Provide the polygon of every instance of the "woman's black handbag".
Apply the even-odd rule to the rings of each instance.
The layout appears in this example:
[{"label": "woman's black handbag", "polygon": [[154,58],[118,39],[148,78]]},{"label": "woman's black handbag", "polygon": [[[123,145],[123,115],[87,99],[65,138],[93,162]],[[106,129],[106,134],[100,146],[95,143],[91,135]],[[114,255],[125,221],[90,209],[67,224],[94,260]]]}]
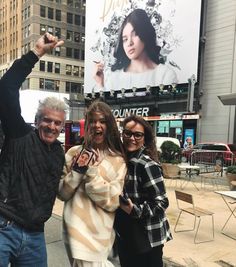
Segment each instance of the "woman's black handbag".
[{"label": "woman's black handbag", "polygon": [[141,254],[139,253],[144,253],[150,250],[151,250],[150,242],[149,241],[148,237],[148,233],[140,219],[134,219],[119,208],[116,212],[115,222],[114,227],[116,231],[118,238],[122,242],[124,243],[127,248],[134,253]]}]

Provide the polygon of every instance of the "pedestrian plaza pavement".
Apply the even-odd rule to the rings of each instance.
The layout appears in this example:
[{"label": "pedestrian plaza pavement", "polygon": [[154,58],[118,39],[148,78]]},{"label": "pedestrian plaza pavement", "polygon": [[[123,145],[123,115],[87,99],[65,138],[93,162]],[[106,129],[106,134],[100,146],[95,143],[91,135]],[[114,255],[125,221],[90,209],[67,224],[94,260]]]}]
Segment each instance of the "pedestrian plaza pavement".
[{"label": "pedestrian plaza pavement", "polygon": [[[221,229],[230,213],[221,196],[215,193],[216,188],[210,184],[206,185],[203,189],[199,179],[194,180],[195,187],[190,181],[181,190],[181,182],[177,180],[177,183],[165,178],[167,192],[170,203],[167,214],[171,227],[173,238],[170,242],[166,243],[164,249],[164,255],[165,267],[215,267],[219,266],[226,267],[236,267],[236,240],[222,234]],[[178,210],[175,197],[175,190],[179,190],[193,195],[194,200],[196,205],[214,212],[214,221],[215,237],[213,241],[199,244],[194,244],[194,231],[174,233],[174,226],[179,213]],[[48,255],[48,267],[69,267],[69,264],[61,237],[62,229],[61,219],[63,207],[63,202],[56,200],[53,211],[53,215],[47,223],[45,231]],[[200,239],[208,238],[211,230],[211,221],[207,218],[203,217],[201,223],[198,235]],[[236,237],[236,218],[232,216],[227,226],[227,232]],[[193,216],[189,216],[185,215],[180,221],[180,226],[189,225],[193,223]],[[225,177],[223,176],[218,190],[230,190]],[[111,260],[116,267],[120,266],[117,258]]]}]

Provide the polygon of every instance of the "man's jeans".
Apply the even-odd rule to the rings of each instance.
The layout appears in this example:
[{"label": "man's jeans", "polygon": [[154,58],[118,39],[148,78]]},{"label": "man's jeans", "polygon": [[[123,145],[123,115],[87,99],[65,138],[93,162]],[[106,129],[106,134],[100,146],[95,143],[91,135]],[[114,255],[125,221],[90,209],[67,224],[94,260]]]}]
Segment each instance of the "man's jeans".
[{"label": "man's jeans", "polygon": [[26,231],[15,223],[4,218],[0,214],[0,267],[7,267],[10,262],[12,267],[47,267],[47,257],[45,240],[43,232],[30,232]]}]

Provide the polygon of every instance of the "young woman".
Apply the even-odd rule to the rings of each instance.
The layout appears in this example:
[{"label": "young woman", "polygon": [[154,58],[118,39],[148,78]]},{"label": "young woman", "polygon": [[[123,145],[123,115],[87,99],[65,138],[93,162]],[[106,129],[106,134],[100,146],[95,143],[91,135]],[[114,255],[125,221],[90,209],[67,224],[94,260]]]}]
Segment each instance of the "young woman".
[{"label": "young woman", "polygon": [[124,188],[124,196],[127,200],[120,199],[120,207],[117,211],[116,216],[115,228],[117,232],[118,255],[120,259],[121,267],[128,267],[132,266],[139,267],[163,267],[162,255],[164,243],[172,239],[168,222],[166,217],[165,212],[169,204],[162,175],[161,167],[158,162],[157,153],[154,136],[151,126],[143,118],[133,115],[124,119],[123,126],[123,141],[128,157],[128,173]]},{"label": "young woman", "polygon": [[[64,212],[64,224],[67,235],[65,235],[65,243],[69,244],[72,257],[74,261],[73,266],[82,267],[99,267],[114,266],[107,259],[112,247],[114,240],[113,226],[115,211],[119,205],[119,196],[122,191],[126,169],[126,165],[123,154],[123,150],[118,129],[116,123],[109,106],[102,102],[96,101],[92,103],[87,112],[85,126],[85,143],[84,147],[94,151],[94,160],[86,167],[79,167],[74,158],[79,154],[83,146],[76,146],[71,148],[66,154],[66,166],[64,176],[60,184],[59,193],[60,198],[65,201]],[[72,162],[75,162],[72,167]]]},{"label": "young woman", "polygon": [[117,46],[115,50],[114,56],[116,60],[114,64],[111,68],[111,72],[106,73],[105,81],[104,83],[103,63],[99,62],[96,64],[94,77],[98,87],[104,87],[110,90],[119,90],[122,88],[128,89],[135,87],[157,86],[161,84],[168,85],[178,82],[176,74],[173,69],[172,69],[166,65],[160,63],[160,47],[156,45],[156,33],[145,10],[141,9],[136,9],[126,17],[122,25]]}]

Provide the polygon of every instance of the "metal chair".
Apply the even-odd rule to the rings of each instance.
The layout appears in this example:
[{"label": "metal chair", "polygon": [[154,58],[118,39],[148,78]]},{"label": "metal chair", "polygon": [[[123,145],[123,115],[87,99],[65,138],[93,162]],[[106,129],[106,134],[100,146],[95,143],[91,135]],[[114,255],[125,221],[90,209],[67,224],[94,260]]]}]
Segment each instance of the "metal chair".
[{"label": "metal chair", "polygon": [[201,188],[203,187],[205,190],[207,181],[210,181],[214,189],[216,188],[218,191],[218,185],[220,185],[220,179],[222,172],[223,169],[222,166],[217,164],[217,165],[214,166],[214,170],[213,172],[205,173],[199,175],[201,178]]},{"label": "metal chair", "polygon": [[[175,224],[174,230],[176,233],[179,232],[194,231],[195,229],[196,228],[196,230],[194,238],[194,242],[195,244],[212,241],[214,240],[214,213],[205,209],[203,209],[194,205],[193,196],[190,194],[181,191],[177,191],[175,190],[176,199],[178,208],[180,211],[177,220]],[[200,226],[201,221],[201,217],[203,217],[204,216],[211,216],[212,218],[212,239],[201,241],[197,241],[197,237]],[[189,229],[179,230],[177,230],[177,226],[179,222],[180,216],[181,218],[182,213],[186,213],[191,215],[194,216],[194,223],[193,228]],[[197,227],[196,226],[196,222],[198,218],[198,222]]]}]

